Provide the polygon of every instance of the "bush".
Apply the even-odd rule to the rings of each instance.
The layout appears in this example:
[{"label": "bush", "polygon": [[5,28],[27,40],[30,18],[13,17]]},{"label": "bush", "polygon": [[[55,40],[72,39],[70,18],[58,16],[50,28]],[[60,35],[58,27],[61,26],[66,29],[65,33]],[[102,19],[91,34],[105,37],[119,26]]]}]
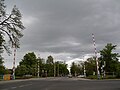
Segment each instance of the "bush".
[{"label": "bush", "polygon": [[120,72],[119,72],[117,73],[116,74],[116,78],[120,78]]},{"label": "bush", "polygon": [[89,79],[97,79],[97,76],[95,75],[90,75],[85,78]]}]

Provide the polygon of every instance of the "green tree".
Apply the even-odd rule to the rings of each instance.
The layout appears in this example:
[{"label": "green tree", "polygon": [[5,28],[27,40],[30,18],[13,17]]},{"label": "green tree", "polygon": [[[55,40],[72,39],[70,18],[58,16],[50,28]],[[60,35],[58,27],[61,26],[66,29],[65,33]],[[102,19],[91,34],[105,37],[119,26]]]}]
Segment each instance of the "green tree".
[{"label": "green tree", "polygon": [[53,63],[53,58],[50,54],[50,56],[48,56],[48,58],[46,62],[48,64],[53,64],[54,62]]},{"label": "green tree", "polygon": [[0,60],[0,75],[3,74],[5,74],[5,66],[4,68],[3,64],[4,63],[1,57]]},{"label": "green tree", "polygon": [[89,57],[85,63],[86,74],[87,76],[92,75],[93,75],[94,72],[96,72],[96,61],[94,57],[91,57],[90,59]]},{"label": "green tree", "polygon": [[119,54],[118,53],[114,53],[113,50],[115,50],[117,45],[112,45],[112,43],[108,43],[105,47],[106,48],[102,48],[104,49],[100,51],[100,56],[101,54],[100,61],[101,59],[101,64],[103,64],[105,60],[105,68],[104,68],[106,72],[110,73],[111,72],[117,72],[118,64],[118,62],[119,58],[118,60]]},{"label": "green tree", "polygon": [[120,62],[119,62],[117,67],[117,71],[116,76],[118,78],[120,78]]},{"label": "green tree", "polygon": [[[8,51],[9,51],[5,44],[7,43],[7,40],[4,39],[6,39],[5,37],[7,36],[9,40],[9,43],[16,46],[16,48],[18,48],[20,44],[19,41],[19,39],[24,35],[20,32],[24,29],[26,28],[23,26],[22,20],[21,22],[22,16],[19,10],[16,6],[14,6],[11,12],[12,13],[9,13],[5,12],[7,11],[6,9],[6,5],[4,4],[4,0],[0,0],[0,50],[2,45],[2,48],[4,48]],[[1,42],[2,39],[2,44]]]},{"label": "green tree", "polygon": [[[22,73],[24,75],[24,74],[30,74],[30,75],[33,75],[33,76],[36,75],[37,72],[36,71],[37,70],[37,58],[36,58],[36,55],[34,54],[34,52],[31,53],[29,53],[24,56],[21,62],[19,63],[18,69],[16,69],[17,71],[16,71],[16,74],[18,72],[18,73]],[[21,72],[24,69],[24,71],[23,72]],[[24,68],[25,67],[25,68]],[[24,72],[25,71],[25,72]],[[26,72],[27,71],[27,72]]]},{"label": "green tree", "polygon": [[3,47],[4,47],[3,43],[5,42],[2,36],[0,34],[0,65],[4,64],[3,63],[3,58],[1,54],[2,52],[3,54]]},{"label": "green tree", "polygon": [[9,69],[5,68],[4,64],[3,66],[4,62],[2,57],[0,57],[0,75],[9,74],[11,74],[11,71]]},{"label": "green tree", "polygon": [[64,62],[57,61],[56,64],[56,76],[67,76],[65,75],[69,74],[69,72],[67,68],[67,64],[63,63]]},{"label": "green tree", "polygon": [[54,64],[53,60],[54,60],[52,56],[50,56],[52,55],[48,56],[46,63],[47,76],[54,76]]},{"label": "green tree", "polygon": [[[0,53],[4,53],[3,52],[3,47],[7,48],[4,46],[5,40],[3,38],[3,37],[0,33]],[[0,57],[2,57],[1,54],[0,55]]]},{"label": "green tree", "polygon": [[4,62],[3,60],[4,59],[0,57],[0,66],[2,66]]},{"label": "green tree", "polygon": [[5,68],[5,73],[3,74],[12,74],[13,69],[12,71],[12,69]]},{"label": "green tree", "polygon": [[29,71],[27,67],[24,65],[19,65],[21,66],[17,66],[16,70],[16,74],[17,76],[21,76],[29,74],[29,72],[27,71]]},{"label": "green tree", "polygon": [[[37,62],[37,67],[39,64],[39,74],[40,76],[44,76],[45,74],[45,62],[44,64],[45,60],[42,58],[38,57],[37,60],[38,64]],[[38,71],[37,69],[36,73]]]},{"label": "green tree", "polygon": [[71,69],[70,70],[72,75],[75,76],[78,74],[78,68],[79,70],[77,63],[76,65],[74,61],[71,66]]},{"label": "green tree", "polygon": [[37,63],[36,54],[35,56],[34,52],[30,52],[32,53],[28,53],[25,55],[20,63],[21,66],[22,64],[27,66],[28,68],[30,66],[31,67]]}]

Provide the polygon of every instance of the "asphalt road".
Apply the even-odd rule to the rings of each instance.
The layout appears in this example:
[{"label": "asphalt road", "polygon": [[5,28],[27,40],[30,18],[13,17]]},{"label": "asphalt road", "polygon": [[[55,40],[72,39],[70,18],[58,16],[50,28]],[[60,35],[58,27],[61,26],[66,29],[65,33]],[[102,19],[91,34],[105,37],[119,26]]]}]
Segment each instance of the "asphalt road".
[{"label": "asphalt road", "polygon": [[120,90],[120,80],[86,80],[82,79],[70,78],[48,78],[46,79],[32,79],[28,80],[14,81],[5,81],[7,82],[0,81],[0,90]]}]

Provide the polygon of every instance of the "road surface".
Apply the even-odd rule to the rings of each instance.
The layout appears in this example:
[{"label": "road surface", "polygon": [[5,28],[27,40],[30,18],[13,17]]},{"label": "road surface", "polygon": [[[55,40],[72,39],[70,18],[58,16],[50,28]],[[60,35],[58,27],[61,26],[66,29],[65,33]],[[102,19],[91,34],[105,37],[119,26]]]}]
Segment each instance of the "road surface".
[{"label": "road surface", "polygon": [[44,78],[42,79],[38,79],[22,80],[6,81],[0,81],[0,90],[120,90],[120,80],[88,80],[84,79],[72,78]]}]

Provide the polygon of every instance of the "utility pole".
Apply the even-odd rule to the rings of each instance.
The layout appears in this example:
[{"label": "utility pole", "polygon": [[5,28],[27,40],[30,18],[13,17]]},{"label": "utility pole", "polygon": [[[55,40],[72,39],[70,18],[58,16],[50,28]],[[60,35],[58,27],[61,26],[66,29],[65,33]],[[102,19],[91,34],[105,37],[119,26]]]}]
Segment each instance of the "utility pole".
[{"label": "utility pole", "polygon": [[83,52],[83,56],[84,66],[84,77],[86,77],[86,71],[84,58],[84,51],[81,52]]},{"label": "utility pole", "polygon": [[13,65],[13,79],[15,79],[15,68],[16,56],[16,45],[14,43],[13,48],[14,48],[14,52]]},{"label": "utility pole", "polygon": [[86,73],[85,62],[84,63],[84,77],[86,77]]},{"label": "utility pole", "polygon": [[100,75],[98,62],[97,53],[95,41],[94,34],[92,34],[93,41],[94,47],[95,58],[96,62],[97,74],[97,78],[100,79]]}]

